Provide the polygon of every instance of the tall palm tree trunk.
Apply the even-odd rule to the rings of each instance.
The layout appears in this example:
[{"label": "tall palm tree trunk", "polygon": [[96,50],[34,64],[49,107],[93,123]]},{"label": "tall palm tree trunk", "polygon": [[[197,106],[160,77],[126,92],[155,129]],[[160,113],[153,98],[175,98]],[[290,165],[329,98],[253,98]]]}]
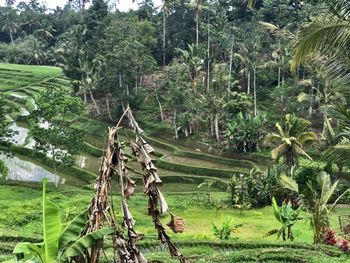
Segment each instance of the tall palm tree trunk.
[{"label": "tall palm tree trunk", "polygon": [[162,122],[164,122],[164,116],[161,103],[159,99],[157,91],[155,93],[157,102],[159,107],[161,119]]},{"label": "tall palm tree trunk", "polygon": [[199,44],[199,16],[198,12],[200,11],[196,10],[195,13],[196,29],[196,44],[197,48]]},{"label": "tall palm tree trunk", "polygon": [[12,45],[13,43],[14,45],[13,35],[12,34],[12,30],[10,30],[9,33]]},{"label": "tall palm tree trunk", "polygon": [[209,19],[208,20],[208,35],[207,52],[208,54],[207,61],[208,59],[207,64],[207,93],[209,92],[210,86],[210,34]]},{"label": "tall palm tree trunk", "polygon": [[163,39],[162,38],[163,42],[162,45],[163,61],[163,68],[165,65],[165,57],[166,53],[165,49],[166,45],[166,14],[164,8],[163,10],[163,37],[162,35]]},{"label": "tall palm tree trunk", "polygon": [[176,141],[178,138],[178,133],[176,121],[177,115],[177,110],[175,107],[174,111],[173,122],[174,133]]},{"label": "tall palm tree trunk", "polygon": [[247,94],[250,94],[251,84],[251,74],[249,70],[248,69],[247,78]]},{"label": "tall palm tree trunk", "polygon": [[257,116],[257,103],[256,88],[256,68],[254,65],[253,70],[253,81],[254,97],[254,115]]},{"label": "tall palm tree trunk", "polygon": [[230,52],[229,70],[229,76],[228,87],[228,91],[230,91],[231,87],[232,70],[233,58],[233,48],[234,42],[232,38],[232,40]]},{"label": "tall palm tree trunk", "polygon": [[214,123],[215,130],[215,134],[216,140],[218,145],[220,145],[220,141],[219,126],[219,115],[217,112],[215,115],[215,121],[214,119],[215,125]]}]

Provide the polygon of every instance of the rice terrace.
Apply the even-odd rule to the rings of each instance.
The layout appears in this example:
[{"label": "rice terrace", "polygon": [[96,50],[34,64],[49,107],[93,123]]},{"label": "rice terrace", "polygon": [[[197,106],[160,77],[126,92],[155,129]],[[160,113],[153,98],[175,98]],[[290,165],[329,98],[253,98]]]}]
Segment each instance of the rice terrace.
[{"label": "rice terrace", "polygon": [[0,0],[0,262],[45,263],[64,262],[179,263],[240,262],[350,263],[350,65],[349,61],[350,33],[350,3],[346,0],[139,0],[108,1],[104,0],[28,1]]}]

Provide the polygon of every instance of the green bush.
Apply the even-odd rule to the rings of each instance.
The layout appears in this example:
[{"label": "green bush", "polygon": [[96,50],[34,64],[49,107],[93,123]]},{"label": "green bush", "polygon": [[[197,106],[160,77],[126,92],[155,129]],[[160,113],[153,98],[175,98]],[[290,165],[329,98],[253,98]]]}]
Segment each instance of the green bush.
[{"label": "green bush", "polygon": [[3,181],[4,183],[4,181],[8,175],[8,169],[5,165],[4,162],[0,160],[0,185]]}]

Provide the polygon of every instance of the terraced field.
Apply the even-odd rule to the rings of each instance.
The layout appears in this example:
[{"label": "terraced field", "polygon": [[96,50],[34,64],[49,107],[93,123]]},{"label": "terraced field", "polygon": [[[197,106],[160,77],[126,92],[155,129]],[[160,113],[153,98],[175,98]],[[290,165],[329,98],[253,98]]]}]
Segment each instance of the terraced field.
[{"label": "terraced field", "polygon": [[[258,164],[242,156],[240,160],[224,158],[199,152],[187,145],[177,146],[168,141],[150,136],[145,137],[155,148],[157,154],[153,157],[157,160],[159,171],[165,182],[174,185],[166,187],[176,191],[197,191],[197,185],[206,178],[211,178],[218,181],[222,188],[225,181],[232,176],[234,172],[246,173],[252,168],[258,166],[265,168],[265,164]],[[70,81],[62,75],[61,69],[55,67],[18,65],[8,64],[0,64],[0,91],[6,99],[6,103],[11,107],[15,109],[10,116],[19,123],[20,121],[25,124],[26,116],[36,108],[35,99],[39,92],[49,87],[57,87],[61,89],[70,89]],[[104,146],[104,135],[107,127],[114,124],[97,122],[92,120],[88,116],[70,120],[70,125],[79,127],[84,122],[84,128],[88,133],[86,138],[87,146],[94,149],[93,155],[89,150],[77,157],[77,161],[76,165],[89,172],[96,174],[99,166],[99,157],[102,153],[102,149]],[[19,146],[30,148],[33,146],[33,141],[28,137],[24,135],[27,131],[14,123],[14,129],[22,131],[22,137],[15,143]],[[140,171],[138,164],[131,160],[128,165],[136,172],[135,176],[141,178],[138,174]],[[70,175],[60,173],[66,179],[66,183],[71,183],[75,180],[69,180]],[[127,142],[127,134],[122,136]],[[91,130],[90,126],[94,126]]]},{"label": "terraced field", "polygon": [[[295,226],[295,238],[302,243],[274,243],[275,239],[262,237],[275,221],[269,207],[247,212],[242,214],[235,210],[223,208],[220,212],[235,219],[235,223],[243,223],[239,230],[229,242],[217,242],[212,234],[212,222],[218,222],[218,211],[205,205],[207,194],[199,192],[196,186],[208,177],[218,182],[212,191],[217,201],[226,198],[225,183],[235,172],[245,173],[254,167],[267,168],[268,161],[258,161],[250,156],[240,155],[237,159],[225,158],[199,150],[194,146],[176,143],[165,136],[152,136],[145,131],[145,138],[155,149],[156,153],[152,156],[156,160],[160,175],[165,183],[163,189],[172,210],[185,218],[187,228],[183,235],[171,235],[183,254],[187,256],[189,263],[225,262],[293,262],[297,263],[350,262],[347,256],[340,252],[338,248],[310,245],[313,236],[306,222]],[[40,169],[50,172],[50,160],[37,158],[32,149],[34,142],[30,137],[27,121],[27,117],[36,107],[35,99],[41,91],[49,87],[71,90],[70,80],[64,77],[60,68],[4,64],[0,64],[0,92],[5,98],[7,106],[13,109],[10,117],[15,121],[10,128],[19,132],[13,138],[11,147],[16,156],[15,168],[29,174]],[[94,193],[90,184],[98,172],[99,161],[105,141],[104,137],[107,127],[114,124],[95,121],[88,116],[81,116],[67,121],[67,125],[86,130],[86,150],[76,157],[76,165],[68,169],[62,169],[58,174],[65,182],[66,186],[48,190],[48,194],[62,209],[65,223],[79,211],[85,208]],[[14,181],[0,187],[0,206],[3,210],[0,216],[0,262],[13,258],[10,254],[15,244],[20,241],[41,242],[41,224],[40,203],[41,189],[40,184]],[[142,193],[136,193],[134,199],[130,200],[130,208],[135,212],[134,216],[137,222],[137,226],[146,236],[145,241],[140,241],[140,246],[146,257],[153,261],[170,263],[179,261],[169,258],[167,249],[157,241],[151,220],[145,216],[147,203]],[[135,179],[140,182],[141,176],[139,164],[130,157],[128,165]],[[127,143],[132,134],[126,130],[121,136]],[[337,214],[348,213],[348,207],[337,211]],[[337,218],[335,214],[331,219],[332,226],[337,224]],[[0,154],[9,146],[0,144]],[[138,192],[143,191],[138,187]]]}]

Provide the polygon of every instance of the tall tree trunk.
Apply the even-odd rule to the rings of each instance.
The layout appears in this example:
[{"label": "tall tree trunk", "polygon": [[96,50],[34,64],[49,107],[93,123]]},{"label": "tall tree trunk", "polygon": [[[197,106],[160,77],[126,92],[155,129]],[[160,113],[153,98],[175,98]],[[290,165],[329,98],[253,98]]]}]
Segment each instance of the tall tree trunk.
[{"label": "tall tree trunk", "polygon": [[178,132],[176,122],[177,115],[177,111],[175,107],[174,112],[173,120],[174,132],[175,138],[177,141],[178,137]]},{"label": "tall tree trunk", "polygon": [[215,129],[215,133],[217,144],[220,145],[220,141],[219,126],[219,115],[217,112],[215,115],[215,121],[214,119],[215,124],[214,125]]},{"label": "tall tree trunk", "polygon": [[278,87],[280,87],[281,83],[281,69],[279,65],[278,70]]},{"label": "tall tree trunk", "polygon": [[94,98],[93,94],[92,89],[89,89],[89,91],[90,97],[94,105],[96,111],[99,116],[100,114],[100,110],[96,101]]},{"label": "tall tree trunk", "polygon": [[127,98],[127,104],[126,106],[128,109],[129,105],[129,98],[128,98],[130,94],[129,89],[129,87],[127,83],[126,85],[126,89],[125,90]]},{"label": "tall tree trunk", "polygon": [[247,84],[247,94],[250,94],[251,82],[251,74],[249,70],[248,69]]},{"label": "tall tree trunk", "polygon": [[123,86],[122,79],[122,75],[123,74],[119,73],[119,87],[122,88]]},{"label": "tall tree trunk", "polygon": [[196,27],[196,45],[198,48],[199,42],[199,16],[198,11],[197,9],[195,13]]},{"label": "tall tree trunk", "polygon": [[163,37],[162,35],[163,41],[162,45],[163,61],[163,67],[165,67],[165,62],[166,64],[165,57],[166,53],[165,49],[166,45],[166,15],[164,7],[163,8]]},{"label": "tall tree trunk", "polygon": [[10,30],[9,33],[12,45],[13,43],[14,45],[13,35],[12,34],[12,30]]},{"label": "tall tree trunk", "polygon": [[228,91],[230,91],[231,87],[231,82],[232,72],[233,56],[233,47],[234,43],[232,38],[232,40],[230,54],[229,69],[229,76],[228,87]]},{"label": "tall tree trunk", "polygon": [[159,99],[157,91],[155,91],[156,99],[158,103],[160,112],[161,120],[163,123],[164,121],[164,116],[161,103]]},{"label": "tall tree trunk", "polygon": [[[281,68],[282,67],[278,66],[278,86],[280,89],[281,85]],[[283,93],[281,92],[280,100],[282,104],[284,99],[283,97]]]},{"label": "tall tree trunk", "polygon": [[106,102],[107,110],[109,117],[109,119],[113,122],[114,121],[111,115],[110,109],[109,98],[110,94],[107,94],[106,97]]},{"label": "tall tree trunk", "polygon": [[257,116],[257,104],[256,89],[256,69],[254,64],[253,71],[253,80],[254,96],[254,115]]},{"label": "tall tree trunk", "polygon": [[85,90],[83,94],[84,98],[84,103],[87,103],[87,95]]},{"label": "tall tree trunk", "polygon": [[312,116],[313,106],[313,88],[311,85],[309,93],[309,114],[310,118]]},{"label": "tall tree trunk", "polygon": [[209,19],[208,20],[208,35],[207,52],[208,54],[207,61],[208,59],[207,64],[207,93],[209,92],[210,86],[210,59],[209,61],[210,57],[210,34]]}]

